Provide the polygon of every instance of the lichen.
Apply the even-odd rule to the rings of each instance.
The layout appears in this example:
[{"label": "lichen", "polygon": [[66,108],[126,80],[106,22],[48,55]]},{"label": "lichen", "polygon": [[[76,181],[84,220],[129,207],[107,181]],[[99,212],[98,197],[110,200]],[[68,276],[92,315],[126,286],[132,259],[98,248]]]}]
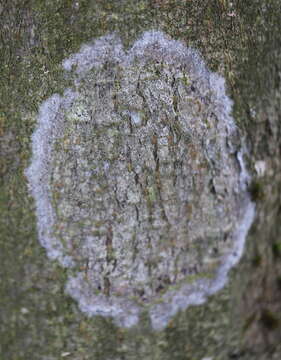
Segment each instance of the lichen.
[{"label": "lichen", "polygon": [[[43,103],[40,109],[37,128],[32,138],[33,156],[31,164],[26,172],[32,193],[36,201],[39,239],[52,259],[57,259],[65,268],[72,268],[66,288],[67,292],[78,301],[80,308],[89,315],[111,316],[122,326],[131,326],[136,324],[143,309],[148,309],[154,329],[162,329],[174,314],[192,304],[200,304],[225,285],[228,273],[242,255],[245,238],[254,216],[254,207],[246,190],[246,184],[249,179],[243,160],[243,152],[236,143],[237,133],[231,114],[232,103],[226,94],[223,78],[208,70],[198,52],[177,41],[172,40],[160,32],[145,32],[128,51],[124,50],[120,39],[113,35],[104,36],[82,47],[80,52],[63,61],[64,69],[75,74],[74,88],[66,90],[62,96],[54,95]],[[181,283],[194,274],[199,277],[194,281]]]}]

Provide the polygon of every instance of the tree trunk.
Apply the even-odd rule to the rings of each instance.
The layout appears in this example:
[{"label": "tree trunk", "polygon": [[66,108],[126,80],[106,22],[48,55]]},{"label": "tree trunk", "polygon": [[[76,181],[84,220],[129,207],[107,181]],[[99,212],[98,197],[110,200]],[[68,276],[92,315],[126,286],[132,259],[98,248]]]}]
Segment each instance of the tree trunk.
[{"label": "tree trunk", "polygon": [[[0,171],[1,175],[0,203],[1,311],[0,358],[7,359],[158,359],[214,360],[221,359],[279,359],[281,355],[281,304],[281,239],[280,234],[281,200],[280,153],[281,9],[279,0],[231,1],[226,0],[198,1],[169,0],[121,1],[12,1],[0,5],[1,23]],[[247,236],[242,255],[224,275],[223,286],[206,292],[188,305],[184,295],[181,305],[171,306],[183,281],[202,281],[214,288],[211,280],[219,268],[218,252],[228,251],[222,239],[235,238],[239,223],[246,229]],[[48,133],[52,143],[52,162],[44,170],[53,191],[49,206],[55,209],[55,220],[43,206],[40,214],[38,188],[42,167],[30,167],[35,155],[36,131],[40,117],[50,119],[43,101],[50,107],[51,101],[63,110],[64,116],[58,115]],[[90,184],[94,197],[83,187],[74,202],[72,191],[86,181],[85,158],[97,169],[102,165]],[[103,244],[94,251],[100,254],[104,250],[104,257],[93,263],[89,254],[93,249],[82,250],[81,241],[90,236]],[[179,120],[193,110],[201,120],[187,131]],[[92,51],[90,74],[86,60],[77,60],[87,43]],[[95,126],[87,124],[81,110],[99,109],[94,118]],[[255,206],[254,221],[246,223],[246,202]],[[45,153],[45,163],[49,161],[47,139],[36,136]],[[180,96],[184,92],[195,106],[186,110]],[[74,224],[74,208],[92,220],[89,225],[78,215]],[[108,84],[114,79],[114,93],[110,85],[97,88],[96,81]],[[155,42],[135,42],[153,34]],[[167,127],[167,145],[162,142],[161,131]],[[185,60],[172,53],[174,47],[183,52]],[[154,112],[162,122],[149,123]],[[165,85],[160,95],[154,81]],[[247,177],[242,181],[240,177],[244,164]],[[226,90],[218,84],[223,77],[226,81]],[[195,174],[190,184],[186,170]],[[171,172],[163,174],[164,167],[172,166]],[[140,67],[146,82],[139,81]],[[225,178],[213,175],[218,168]],[[139,264],[138,272],[131,272],[135,264]],[[212,114],[205,117],[207,104]],[[67,221],[67,212],[71,210],[71,222]],[[228,98],[233,101],[232,114],[228,113],[231,108]],[[110,55],[99,55],[106,48]],[[90,144],[90,149],[81,147],[84,143]],[[219,215],[217,203],[224,211]],[[190,239],[184,249],[184,238]],[[215,139],[215,145],[211,149],[211,139]],[[148,55],[138,55],[141,49]],[[209,99],[215,99],[219,109]],[[89,289],[87,283],[97,285]]]}]

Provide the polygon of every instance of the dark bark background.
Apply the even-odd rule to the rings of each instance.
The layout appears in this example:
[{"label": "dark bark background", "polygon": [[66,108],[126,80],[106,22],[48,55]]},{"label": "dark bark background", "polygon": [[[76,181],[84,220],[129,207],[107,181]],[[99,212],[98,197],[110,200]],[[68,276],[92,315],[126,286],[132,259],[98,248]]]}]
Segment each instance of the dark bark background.
[{"label": "dark bark background", "polygon": [[[281,32],[281,5],[279,0],[197,0],[145,0],[141,1],[123,0],[51,0],[7,0],[0,2],[0,255],[0,359],[92,359],[96,360],[125,359],[184,359],[188,360],[219,359],[281,359],[281,353],[281,175],[280,171],[281,133]],[[249,234],[243,259],[231,274],[229,285],[201,306],[191,307],[176,316],[162,332],[153,332],[147,319],[143,319],[137,327],[127,330],[116,327],[111,320],[97,317],[89,319],[79,311],[76,303],[64,294],[65,272],[57,263],[49,260],[37,240],[33,200],[28,193],[24,169],[28,166],[30,157],[30,137],[34,129],[34,118],[41,102],[55,92],[61,92],[68,85],[62,76],[61,61],[72,53],[77,52],[82,44],[92,39],[114,31],[119,34],[126,46],[130,46],[143,30],[159,29],[193,47],[199,49],[211,69],[222,74],[227,80],[228,91],[234,102],[234,118],[247,140],[249,151],[248,166],[253,175],[250,191],[257,207],[256,219]],[[264,174],[258,174],[255,168],[256,161],[263,161],[266,166]]]}]

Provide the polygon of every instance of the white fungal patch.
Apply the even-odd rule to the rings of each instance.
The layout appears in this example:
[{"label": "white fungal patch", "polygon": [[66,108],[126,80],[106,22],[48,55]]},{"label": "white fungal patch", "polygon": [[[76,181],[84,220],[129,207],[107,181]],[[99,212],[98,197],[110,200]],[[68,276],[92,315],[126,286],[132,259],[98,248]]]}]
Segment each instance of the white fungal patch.
[{"label": "white fungal patch", "polygon": [[208,70],[198,52],[177,41],[172,40],[162,33],[153,31],[145,33],[128,51],[124,50],[120,39],[113,35],[102,37],[82,47],[80,51],[64,61],[63,66],[66,71],[72,70],[75,76],[73,89],[67,89],[63,96],[53,95],[41,105],[36,129],[32,137],[32,157],[30,166],[26,171],[31,191],[36,203],[39,239],[50,258],[57,259],[65,268],[70,268],[66,290],[78,303],[81,310],[90,316],[99,315],[113,317],[118,325],[128,327],[137,324],[141,310],[149,311],[153,329],[163,329],[174,314],[192,305],[198,305],[225,286],[229,270],[237,264],[242,255],[246,236],[254,218],[254,207],[247,192],[248,175],[243,159],[244,146],[236,144],[238,131],[231,116],[232,103],[226,94],[224,79]]},{"label": "white fungal patch", "polygon": [[266,173],[266,171],[267,165],[266,167],[266,162],[262,160],[260,160],[255,162],[255,169],[257,173],[258,178],[259,177],[263,177]]}]

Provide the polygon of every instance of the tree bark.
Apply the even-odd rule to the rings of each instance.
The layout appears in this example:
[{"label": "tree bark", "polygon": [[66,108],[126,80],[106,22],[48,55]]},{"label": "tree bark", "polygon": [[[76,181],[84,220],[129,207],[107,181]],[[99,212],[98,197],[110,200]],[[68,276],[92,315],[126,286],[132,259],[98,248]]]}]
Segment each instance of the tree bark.
[{"label": "tree bark", "polygon": [[[201,1],[163,0],[125,1],[76,1],[60,0],[53,2],[30,1],[11,1],[0,5],[1,64],[0,131],[1,138],[0,153],[1,188],[0,193],[0,255],[1,261],[0,306],[0,357],[7,359],[108,359],[246,359],[279,359],[281,355],[280,315],[281,273],[281,245],[280,228],[281,204],[280,119],[281,35],[280,2],[276,0],[234,1],[223,0]],[[230,273],[227,285],[201,305],[191,306],[172,317],[165,328],[157,331],[152,327],[148,315],[144,313],[138,324],[130,328],[119,326],[112,318],[99,316],[89,317],[81,312],[76,302],[65,292],[68,270],[62,267],[57,260],[50,260],[38,241],[34,201],[28,190],[25,169],[29,166],[32,153],[31,136],[36,126],[35,122],[41,103],[55,93],[62,94],[71,83],[71,77],[66,77],[62,70],[62,61],[78,51],[83,44],[108,34],[116,33],[128,50],[145,31],[159,30],[199,51],[210,69],[226,78],[227,92],[233,102],[233,117],[248,150],[245,161],[252,180],[248,189],[256,207],[255,220],[248,234],[243,256],[239,263]],[[111,232],[109,227],[106,238],[107,259],[111,261],[112,251]],[[158,187],[147,193],[148,200],[153,201],[161,197]],[[104,284],[105,292],[110,292],[108,278]],[[157,141],[152,138],[152,155]]]}]

